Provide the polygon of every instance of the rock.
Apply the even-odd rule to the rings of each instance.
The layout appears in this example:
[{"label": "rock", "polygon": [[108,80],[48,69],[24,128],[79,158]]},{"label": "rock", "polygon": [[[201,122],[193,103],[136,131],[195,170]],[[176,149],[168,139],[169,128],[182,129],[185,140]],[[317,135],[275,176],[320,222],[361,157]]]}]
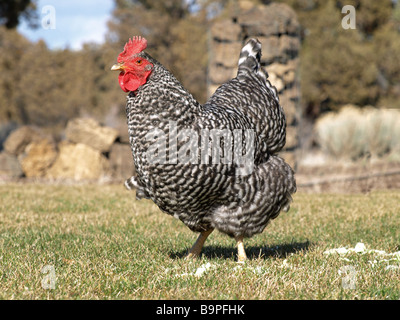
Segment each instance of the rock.
[{"label": "rock", "polygon": [[17,156],[24,152],[26,146],[32,142],[38,141],[42,140],[45,136],[40,130],[39,128],[32,126],[22,126],[10,134],[4,143],[4,150],[13,155]]},{"label": "rock", "polygon": [[116,143],[112,145],[109,155],[110,167],[111,168],[113,177],[119,179],[126,179],[135,174],[135,169],[132,156],[131,149],[130,145],[120,143]]},{"label": "rock", "polygon": [[239,0],[239,2],[238,4],[241,11],[247,11],[254,8],[257,5],[253,2],[255,1],[243,0]]},{"label": "rock", "polygon": [[211,28],[211,33],[214,40],[221,41],[238,41],[240,38],[241,30],[240,25],[233,22],[231,18],[228,20],[218,21],[213,24]]},{"label": "rock", "polygon": [[118,135],[118,131],[110,127],[102,126],[95,120],[91,118],[76,118],[68,122],[65,134],[68,141],[76,143],[84,144],[88,146],[101,152],[108,152]]},{"label": "rock", "polygon": [[279,39],[279,49],[285,57],[285,62],[296,57],[298,57],[299,53],[300,47],[301,46],[299,37],[295,37],[286,35],[282,35]]},{"label": "rock", "polygon": [[216,42],[213,48],[213,52],[211,56],[212,63],[220,64],[226,67],[232,68],[236,68],[238,64],[239,54],[242,47],[242,42],[240,41],[229,43],[220,43]]},{"label": "rock", "polygon": [[282,100],[282,101],[289,100],[294,102],[298,102],[299,100],[300,94],[300,90],[299,86],[293,85],[295,86],[288,86],[280,96]]},{"label": "rock", "polygon": [[18,128],[18,126],[16,122],[12,121],[7,121],[9,122],[0,122],[0,151],[4,150],[3,149],[3,145],[9,134]]},{"label": "rock", "polygon": [[297,132],[296,128],[292,126],[288,126],[286,129],[286,139],[285,150],[290,149],[297,147],[298,143],[298,139]]},{"label": "rock", "polygon": [[275,86],[278,92],[278,93],[282,91],[284,89],[285,85],[283,81],[279,78],[278,78],[276,74],[270,71],[268,79],[273,86]]},{"label": "rock", "polygon": [[125,118],[124,121],[119,122],[115,127],[118,132],[118,136],[117,140],[119,143],[128,144],[130,143],[129,136],[128,128],[127,123]]},{"label": "rock", "polygon": [[20,165],[17,157],[16,156],[3,151],[4,152],[0,152],[0,180],[6,179],[9,178],[17,178],[22,176],[23,172]]},{"label": "rock", "polygon": [[238,16],[238,21],[245,31],[248,36],[265,36],[287,34],[298,34],[300,26],[294,11],[290,6],[279,3],[271,3],[270,5],[264,6],[265,5],[258,6],[250,10],[245,11]]},{"label": "rock", "polygon": [[45,175],[45,171],[51,166],[57,157],[57,153],[56,148],[53,142],[47,139],[44,139],[38,142],[32,142],[25,148],[25,152],[18,157],[23,171],[26,177],[42,177]]},{"label": "rock", "polygon": [[[279,62],[279,64],[288,64],[289,61],[298,57],[299,52],[300,48],[300,41],[298,37],[294,37],[286,35],[283,35],[279,37],[273,36],[266,36],[268,37],[261,36],[257,37],[262,45],[262,51],[261,62],[267,64]],[[249,40],[251,36],[245,39]]]},{"label": "rock", "polygon": [[280,78],[282,78],[285,73],[289,70],[289,66],[287,64],[273,63],[266,67],[268,74],[273,73]]},{"label": "rock", "polygon": [[220,84],[214,85],[216,84],[211,84],[213,85],[209,85],[208,88],[208,97],[211,97],[220,86]]},{"label": "rock", "polygon": [[284,110],[287,124],[287,126],[290,126],[295,125],[298,120],[298,118],[296,104],[295,102],[290,100],[280,98],[280,103]]},{"label": "rock", "polygon": [[283,75],[283,82],[287,85],[292,84],[296,79],[296,74],[294,70],[289,70],[288,72]]},{"label": "rock", "polygon": [[288,126],[293,125],[295,125],[298,121],[300,117],[297,110],[298,109],[297,107],[299,104],[300,88],[295,85],[293,86],[285,89],[280,95],[280,103],[281,105],[284,109],[286,117],[286,121]]},{"label": "rock", "polygon": [[283,80],[284,85],[287,87],[293,84],[296,80],[296,74],[297,66],[296,62],[293,62],[296,60],[289,60],[288,64],[274,63],[272,64],[267,66],[266,68],[269,74],[272,73],[276,74],[277,77]]},{"label": "rock", "polygon": [[101,153],[99,150],[94,149],[87,145],[82,143],[74,144],[64,141],[59,144],[59,153],[57,158],[51,168],[46,172],[46,178],[57,179],[89,180],[97,180],[110,174],[109,161]]},{"label": "rock", "polygon": [[[283,56],[282,52],[280,48],[280,42],[279,37],[274,36],[262,37],[264,36],[260,36],[256,38],[261,42],[262,47],[262,51],[261,62],[267,64],[269,64],[274,61],[278,60],[282,60]],[[245,39],[247,42],[250,37]]]},{"label": "rock", "polygon": [[212,83],[221,84],[226,82],[230,80],[235,77],[236,77],[237,73],[237,69],[227,68],[226,67],[219,65],[215,65],[213,69],[214,70],[213,72],[209,74],[209,79]]},{"label": "rock", "polygon": [[278,77],[283,78],[285,74],[286,74],[291,71],[295,71],[295,67],[293,63],[284,64],[278,63],[274,63],[272,64],[267,66],[266,68],[269,74],[269,72],[271,72],[275,73]]}]

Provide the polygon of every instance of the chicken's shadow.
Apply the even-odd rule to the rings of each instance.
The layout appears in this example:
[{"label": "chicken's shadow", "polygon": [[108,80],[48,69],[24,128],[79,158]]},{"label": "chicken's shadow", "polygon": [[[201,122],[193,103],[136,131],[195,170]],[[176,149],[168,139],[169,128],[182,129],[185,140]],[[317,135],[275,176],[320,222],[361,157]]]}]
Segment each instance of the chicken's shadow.
[{"label": "chicken's shadow", "polygon": [[[247,258],[251,260],[255,259],[284,258],[291,254],[294,254],[300,251],[308,251],[311,245],[310,241],[306,241],[304,242],[295,242],[274,244],[267,246],[250,246],[246,247]],[[208,245],[210,246],[205,245],[202,251],[201,256],[210,259],[232,259],[232,258],[236,259],[237,253],[237,247],[231,247]],[[188,250],[182,250],[178,251],[174,251],[169,253],[172,259],[179,259],[184,258],[187,254]]]}]

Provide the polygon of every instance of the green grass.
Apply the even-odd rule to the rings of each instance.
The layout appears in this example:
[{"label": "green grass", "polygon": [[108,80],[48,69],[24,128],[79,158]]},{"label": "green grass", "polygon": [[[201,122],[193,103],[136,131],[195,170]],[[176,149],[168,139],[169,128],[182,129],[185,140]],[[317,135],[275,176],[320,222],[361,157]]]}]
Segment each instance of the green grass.
[{"label": "green grass", "polygon": [[[215,231],[207,240],[200,260],[186,261],[184,256],[197,237],[179,221],[161,212],[149,201],[135,201],[133,192],[126,191],[122,186],[104,185],[77,185],[73,186],[30,184],[2,184],[0,188],[0,299],[400,299],[400,260],[372,252],[363,254],[351,253],[344,256],[323,254],[325,250],[341,247],[353,247],[360,241],[369,249],[383,250],[392,253],[400,250],[400,191],[381,191],[368,194],[296,194],[290,211],[282,214],[268,226],[264,233],[244,241],[249,259],[245,264],[237,264],[235,243],[232,239]],[[355,289],[343,288],[342,281],[345,276],[341,271],[349,265],[355,272]],[[52,267],[55,275],[55,289],[45,289],[41,283],[50,275],[41,271],[46,266]],[[202,276],[196,277],[194,272],[209,262],[210,267]]]}]

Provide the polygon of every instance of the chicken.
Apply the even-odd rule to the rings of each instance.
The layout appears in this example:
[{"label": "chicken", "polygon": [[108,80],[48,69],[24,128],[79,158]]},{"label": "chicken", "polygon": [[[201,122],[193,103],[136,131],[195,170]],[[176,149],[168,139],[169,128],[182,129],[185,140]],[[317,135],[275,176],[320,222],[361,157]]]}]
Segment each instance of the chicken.
[{"label": "chicken", "polygon": [[250,39],[240,52],[237,76],[219,87],[205,104],[200,104],[165,67],[145,52],[147,41],[141,37],[134,37],[128,41],[111,69],[120,71],[119,83],[123,91],[128,92],[126,111],[130,142],[137,175],[128,179],[125,184],[128,189],[136,188],[136,199],[149,198],[164,212],[179,219],[191,230],[201,233],[186,257],[196,257],[200,255],[204,242],[214,229],[236,239],[238,251],[238,261],[247,260],[243,239],[262,232],[270,220],[276,218],[282,210],[288,210],[296,185],[293,169],[276,154],[284,147],[286,139],[286,121],[276,90],[267,79],[268,75],[260,66],[261,44],[257,39]]}]

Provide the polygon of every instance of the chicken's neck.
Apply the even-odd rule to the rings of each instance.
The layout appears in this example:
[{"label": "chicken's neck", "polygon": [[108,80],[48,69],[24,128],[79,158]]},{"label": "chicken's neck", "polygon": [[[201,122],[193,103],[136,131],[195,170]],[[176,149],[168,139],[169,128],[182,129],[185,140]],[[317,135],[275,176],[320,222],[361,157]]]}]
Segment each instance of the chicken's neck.
[{"label": "chicken's neck", "polygon": [[135,119],[142,121],[150,121],[154,127],[158,123],[163,123],[171,121],[176,121],[183,125],[187,125],[194,120],[195,116],[199,113],[201,106],[194,98],[179,82],[174,76],[165,69],[161,69],[161,72],[156,73],[150,77],[148,81],[136,91],[130,93],[128,97],[127,112],[128,119]]}]

